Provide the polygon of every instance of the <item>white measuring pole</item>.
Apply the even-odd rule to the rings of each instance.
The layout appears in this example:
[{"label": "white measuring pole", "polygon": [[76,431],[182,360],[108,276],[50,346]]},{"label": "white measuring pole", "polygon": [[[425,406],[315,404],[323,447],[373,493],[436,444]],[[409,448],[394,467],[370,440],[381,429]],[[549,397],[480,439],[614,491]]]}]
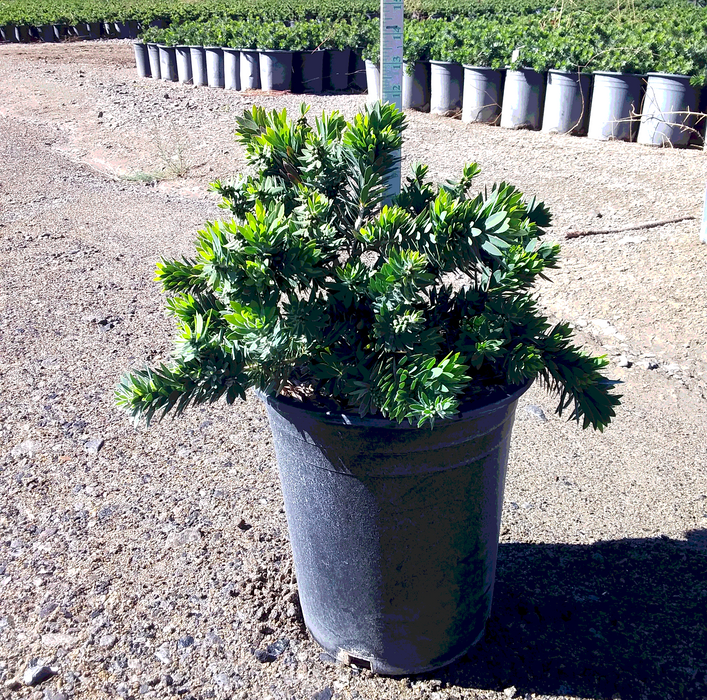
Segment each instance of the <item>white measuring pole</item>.
[{"label": "white measuring pole", "polygon": [[[398,109],[402,109],[403,50],[403,0],[381,0],[380,27],[380,68],[381,82],[379,94],[383,103],[394,104]],[[400,192],[401,177],[400,164],[398,164],[397,170],[388,182],[388,201]]]},{"label": "white measuring pole", "polygon": [[701,228],[700,239],[703,243],[707,243],[707,188],[705,194],[705,198]]}]

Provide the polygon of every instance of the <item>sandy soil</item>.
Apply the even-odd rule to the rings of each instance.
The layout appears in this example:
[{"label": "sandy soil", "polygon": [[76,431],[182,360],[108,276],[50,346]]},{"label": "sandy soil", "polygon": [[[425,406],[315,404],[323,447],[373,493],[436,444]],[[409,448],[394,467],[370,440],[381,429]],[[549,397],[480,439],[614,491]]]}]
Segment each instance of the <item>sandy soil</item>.
[{"label": "sandy soil", "polygon": [[[241,150],[233,141],[234,118],[252,103],[298,110],[300,95],[231,93],[136,78],[129,42],[69,43],[64,45],[0,45],[0,379],[0,697],[65,698],[364,698],[368,700],[492,698],[707,698],[707,419],[707,246],[700,244],[696,219],[645,230],[567,240],[561,269],[539,290],[548,311],[575,324],[582,343],[611,357],[610,377],[623,380],[624,405],[604,435],[588,433],[554,415],[554,399],[535,386],[519,404],[507,484],[494,606],[485,639],[464,658],[440,673],[394,680],[331,663],[306,633],[299,609],[273,450],[265,413],[258,402],[201,408],[148,430],[133,428],[113,406],[112,389],[124,369],[167,356],[172,332],[151,275],[158,257],[188,254],[198,226],[221,213],[206,185],[243,167]],[[659,149],[496,128],[410,113],[404,158],[428,162],[435,179],[455,177],[463,163],[476,159],[482,168],[479,186],[505,179],[548,201],[555,216],[554,237],[576,229],[607,229],[701,213],[707,170],[704,151]],[[307,96],[314,112],[337,108],[350,117],[363,104],[363,96]],[[41,685],[26,685],[25,669],[40,666],[57,672]]]}]

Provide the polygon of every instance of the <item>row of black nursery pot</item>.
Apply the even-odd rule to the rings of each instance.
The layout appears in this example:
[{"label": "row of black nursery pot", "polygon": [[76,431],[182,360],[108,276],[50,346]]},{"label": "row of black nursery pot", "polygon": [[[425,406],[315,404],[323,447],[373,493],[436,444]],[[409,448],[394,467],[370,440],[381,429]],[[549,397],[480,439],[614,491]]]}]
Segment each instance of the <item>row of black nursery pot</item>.
[{"label": "row of black nursery pot", "polygon": [[[500,123],[501,127],[539,129],[551,133],[569,133],[601,140],[615,139],[633,141],[648,145],[685,146],[703,141],[697,132],[705,127],[695,114],[699,106],[700,90],[691,86],[689,76],[650,73],[646,76],[608,72],[588,74],[555,70],[542,73],[529,69],[499,71],[491,68],[468,66],[447,62],[431,61],[405,68],[403,80],[403,107],[449,116],[460,113],[464,122]],[[366,61],[369,102],[379,99],[380,74],[377,65]]]},{"label": "row of black nursery pot", "polygon": [[364,63],[356,52],[349,49],[337,50],[294,51],[241,49],[223,47],[183,46],[167,46],[149,43],[134,42],[134,48],[138,75],[188,84],[235,90],[261,89],[267,91],[297,91],[319,93],[326,88],[342,92],[352,87],[362,90],[366,88]]},{"label": "row of black nursery pot", "polygon": [[[55,42],[67,40],[97,40],[102,38],[117,39],[135,39],[143,29],[141,23],[135,20],[120,21],[84,22],[70,25],[58,24],[35,26],[0,26],[0,41],[26,43],[35,41],[48,42]],[[151,26],[163,26],[163,21],[154,21]]]}]

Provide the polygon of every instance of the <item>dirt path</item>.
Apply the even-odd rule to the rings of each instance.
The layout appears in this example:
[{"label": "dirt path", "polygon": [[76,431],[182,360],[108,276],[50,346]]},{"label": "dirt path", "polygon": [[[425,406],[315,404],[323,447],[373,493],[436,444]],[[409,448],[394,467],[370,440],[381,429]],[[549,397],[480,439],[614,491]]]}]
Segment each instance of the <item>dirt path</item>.
[{"label": "dirt path", "polygon": [[[603,436],[585,433],[553,415],[554,401],[536,386],[524,397],[518,412],[507,485],[495,602],[486,638],[467,658],[432,676],[394,680],[328,664],[301,625],[268,423],[258,402],[199,409],[148,431],[133,429],[112,405],[112,389],[122,370],[167,354],[172,331],[151,278],[157,258],[188,253],[197,227],[221,214],[206,185],[241,168],[243,155],[232,139],[235,116],[252,103],[298,110],[299,96],[239,94],[136,79],[129,42],[0,46],[0,281],[0,681],[0,697],[65,698],[364,698],[368,700],[536,697],[707,698],[705,583],[707,579],[707,247],[698,242],[698,221],[565,242],[563,266],[541,290],[549,311],[574,323],[587,346],[611,355],[611,377],[623,380],[624,401],[618,418]],[[556,217],[555,236],[572,229],[605,228],[701,213],[707,170],[705,153],[519,132],[411,113],[404,155],[428,163],[436,179],[455,177],[464,161],[480,161],[480,187],[503,178],[548,201]],[[337,107],[349,117],[364,103],[361,96],[307,98],[314,112]],[[39,690],[14,682],[32,661],[58,669]],[[252,653],[280,641],[285,649],[271,664]]]}]

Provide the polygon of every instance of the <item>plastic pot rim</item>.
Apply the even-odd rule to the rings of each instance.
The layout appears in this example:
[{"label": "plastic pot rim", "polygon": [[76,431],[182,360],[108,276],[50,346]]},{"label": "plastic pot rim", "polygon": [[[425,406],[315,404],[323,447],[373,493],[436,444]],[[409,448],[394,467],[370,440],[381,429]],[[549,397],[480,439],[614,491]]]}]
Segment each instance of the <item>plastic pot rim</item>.
[{"label": "plastic pot rim", "polygon": [[561,75],[566,76],[577,77],[586,76],[591,77],[592,73],[583,72],[567,70],[555,69],[548,69],[547,74],[552,73]]},{"label": "plastic pot rim", "polygon": [[[384,428],[397,431],[430,431],[429,425],[418,427],[410,423],[407,419],[400,423],[384,418],[366,417],[310,406],[304,407],[303,403],[288,397],[267,395],[255,388],[255,394],[263,403],[270,404],[276,411],[279,404],[290,410],[294,410],[326,424],[376,428]],[[444,426],[496,411],[501,407],[517,401],[530,387],[535,379],[531,379],[519,387],[507,386],[499,386],[489,396],[479,399],[472,400],[462,403],[460,413],[452,418],[435,421],[435,426]]]},{"label": "plastic pot rim", "polygon": [[531,67],[527,67],[511,68],[507,66],[505,69],[507,73],[516,73],[520,74],[533,73],[540,75],[543,75],[547,73],[547,71],[539,71]]},{"label": "plastic pot rim", "polygon": [[477,71],[484,72],[500,72],[505,69],[499,68],[494,68],[486,66],[479,66],[471,64],[462,64],[464,69]]},{"label": "plastic pot rim", "polygon": [[626,77],[645,78],[647,74],[643,74],[629,73],[617,71],[593,71],[591,74],[595,76],[600,75],[598,76]]},{"label": "plastic pot rim", "polygon": [[456,65],[460,66],[464,65],[454,61],[450,61],[434,60],[430,59],[429,63],[431,64],[440,65],[457,66]]},{"label": "plastic pot rim", "polygon": [[692,76],[680,74],[675,74],[659,72],[649,72],[644,75],[648,78],[655,77],[669,79],[685,80],[690,81]]}]

